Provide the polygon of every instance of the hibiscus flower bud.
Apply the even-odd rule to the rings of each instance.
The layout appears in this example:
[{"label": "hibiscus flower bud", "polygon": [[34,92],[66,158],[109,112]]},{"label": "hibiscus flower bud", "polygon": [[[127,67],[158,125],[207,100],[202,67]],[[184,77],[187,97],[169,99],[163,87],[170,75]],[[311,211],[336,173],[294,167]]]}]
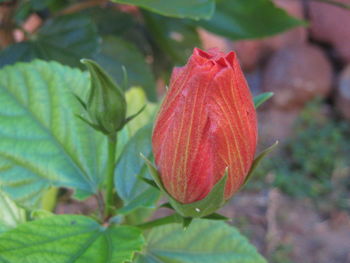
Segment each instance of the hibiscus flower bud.
[{"label": "hibiscus flower bud", "polygon": [[227,179],[223,194],[225,200],[229,199],[243,184],[254,160],[257,141],[257,120],[253,100],[235,53],[231,52],[226,54],[213,49],[206,52],[196,48],[185,67],[175,68],[172,74],[169,89],[158,114],[154,128],[152,140],[155,162],[163,185],[169,195],[178,202],[182,204],[190,204],[205,198],[224,175],[227,168]]},{"label": "hibiscus flower bud", "polygon": [[88,113],[90,120],[86,120],[81,117],[81,118],[94,128],[102,132],[107,135],[114,134],[121,129],[122,129],[127,121],[126,116],[126,101],[123,92],[107,73],[94,61],[88,59],[84,59],[80,61],[86,65],[90,73],[91,83],[90,91],[86,102],[80,101]]}]

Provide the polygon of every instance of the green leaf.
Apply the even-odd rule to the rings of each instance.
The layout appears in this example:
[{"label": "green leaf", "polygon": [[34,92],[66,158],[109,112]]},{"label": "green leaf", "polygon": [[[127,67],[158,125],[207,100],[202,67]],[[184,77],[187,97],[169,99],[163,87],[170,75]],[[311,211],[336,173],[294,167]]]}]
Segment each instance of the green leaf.
[{"label": "green leaf", "polygon": [[303,26],[307,24],[303,21],[290,16],[282,9],[275,6],[271,0],[223,0],[217,3],[217,9],[212,19],[205,21],[201,21],[196,24],[202,26],[208,30],[220,35],[230,38],[234,40],[241,39],[260,38],[273,35],[290,29],[297,26]]},{"label": "green leaf", "polygon": [[11,229],[0,221],[0,234],[9,230]]},{"label": "green leaf", "polygon": [[101,52],[94,57],[94,58],[104,69],[111,76],[113,76],[117,83],[122,84],[123,76],[122,66],[125,66],[128,75],[129,85],[132,86],[139,86],[144,88],[148,99],[155,102],[157,98],[155,87],[155,82],[149,65],[145,62],[145,58],[133,44],[117,37],[109,36],[103,39]]},{"label": "green leaf", "polygon": [[35,61],[31,63],[21,63],[3,68],[0,73],[0,189],[21,205],[30,208],[36,207],[40,203],[42,194],[51,186],[63,186],[75,189],[86,196],[97,192],[99,186],[103,180],[103,176],[106,163],[106,139],[75,116],[84,110],[73,94],[77,94],[84,98],[89,89],[88,75],[79,70],[66,67],[54,62]]},{"label": "green leaf", "polygon": [[[164,54],[159,54],[154,58],[160,57],[164,59],[163,57],[168,57],[171,63],[182,65],[185,64],[189,56],[192,54],[194,46],[201,47],[201,42],[199,36],[197,32],[197,28],[187,20],[175,19],[171,19],[147,12],[144,12],[144,18],[148,29],[157,45],[157,51],[160,49]],[[158,66],[162,67],[162,63]],[[157,63],[155,66],[158,67]]]},{"label": "green leaf", "polygon": [[125,93],[127,104],[127,116],[135,115],[134,114],[139,111],[142,106],[146,105],[145,109],[131,121],[126,125],[128,130],[129,134],[133,135],[142,127],[148,124],[152,119],[155,114],[157,107],[155,103],[148,103],[145,92],[141,88],[137,87],[133,87]]},{"label": "green leaf", "polygon": [[72,215],[65,215],[63,216],[53,216],[21,225],[17,228],[0,235],[0,262],[9,262],[24,263],[31,262],[40,263],[55,262],[66,263],[100,262],[121,263],[132,260],[133,254],[141,249],[144,242],[141,231],[136,228],[128,226],[114,226],[104,227],[88,217]]},{"label": "green leaf", "polygon": [[181,224],[173,224],[157,227],[152,229],[146,238],[147,246],[141,254],[136,258],[135,263],[198,263],[235,263],[266,263],[262,256],[257,252],[255,247],[250,244],[247,239],[240,234],[236,229],[222,222],[205,220],[195,220],[184,230]]},{"label": "green leaf", "polygon": [[145,155],[150,156],[152,152],[151,143],[152,125],[147,125],[139,130],[130,140],[125,147],[117,164],[115,172],[115,186],[119,196],[124,200],[124,207],[118,211],[121,213],[129,213],[140,207],[154,207],[154,203],[159,199],[159,191],[153,187],[144,182],[140,177],[149,177],[146,167],[140,156],[140,153],[144,153]]},{"label": "green leaf", "polygon": [[79,60],[84,57],[90,57],[97,51],[98,45],[98,37],[96,28],[89,17],[81,14],[73,14],[75,15],[60,16],[47,21],[39,31],[31,37],[29,41],[15,44],[10,46],[2,52],[0,54],[0,67],[20,61],[30,61],[36,58],[47,60],[56,60],[66,65],[81,67]]},{"label": "green leaf", "polygon": [[30,0],[31,5],[34,10],[41,10],[46,8],[54,1],[56,0]]},{"label": "green leaf", "polygon": [[42,219],[45,218],[50,217],[56,215],[54,214],[53,213],[43,209],[36,209],[38,210],[33,210],[30,215],[30,218],[34,220]]},{"label": "green leaf", "polygon": [[254,97],[254,104],[255,108],[258,108],[260,106],[274,95],[274,93],[272,92],[267,92],[260,94]]},{"label": "green leaf", "polygon": [[25,222],[26,220],[25,210],[21,208],[20,208],[4,193],[0,191],[0,233],[8,229],[14,228],[15,227],[20,224]]},{"label": "green leaf", "polygon": [[86,13],[92,18],[96,25],[98,29],[99,35],[111,35],[120,36],[124,33],[129,32],[136,26],[136,22],[134,17],[130,14],[118,10],[114,8],[103,8],[95,7],[86,10]]},{"label": "green leaf", "polygon": [[115,2],[127,4],[135,5],[156,13],[166,16],[181,18],[189,18],[197,20],[200,19],[209,19],[213,15],[215,8],[215,0],[182,0],[170,1],[148,0],[112,0]]}]

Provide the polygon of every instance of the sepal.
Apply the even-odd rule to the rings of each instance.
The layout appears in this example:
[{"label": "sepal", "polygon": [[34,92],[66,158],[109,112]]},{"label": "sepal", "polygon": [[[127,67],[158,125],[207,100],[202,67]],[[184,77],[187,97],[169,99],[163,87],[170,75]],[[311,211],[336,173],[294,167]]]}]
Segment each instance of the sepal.
[{"label": "sepal", "polygon": [[124,124],[125,125],[133,119],[143,112],[147,105],[144,105],[141,109],[134,114],[133,114],[125,119]]},{"label": "sepal", "polygon": [[275,143],[263,151],[257,156],[253,162],[248,174],[245,179],[243,184],[242,187],[245,185],[252,175],[255,170],[259,164],[266,156],[268,154],[273,150],[274,150],[276,146],[277,146],[279,142],[277,140]]},{"label": "sepal", "polygon": [[224,175],[212,189],[210,193],[203,199],[199,201],[188,204],[184,204],[180,203],[176,200],[167,192],[162,183],[159,174],[157,170],[149,160],[145,156],[141,154],[141,156],[144,160],[150,172],[150,173],[161,192],[162,192],[168,197],[170,205],[175,210],[183,217],[198,218],[208,216],[212,214],[224,205],[226,201],[224,197],[225,189],[226,184],[228,176],[228,170],[227,168]]},{"label": "sepal", "polygon": [[267,92],[260,94],[254,97],[253,99],[255,108],[257,109],[260,106],[274,95],[274,93],[272,92]]}]

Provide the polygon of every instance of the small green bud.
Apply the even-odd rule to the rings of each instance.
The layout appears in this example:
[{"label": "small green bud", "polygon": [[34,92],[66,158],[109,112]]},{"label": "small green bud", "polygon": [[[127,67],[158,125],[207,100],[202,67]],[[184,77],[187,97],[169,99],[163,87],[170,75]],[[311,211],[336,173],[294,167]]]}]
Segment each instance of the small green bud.
[{"label": "small green bud", "polygon": [[90,73],[91,79],[91,85],[89,95],[86,103],[81,101],[90,118],[90,121],[83,119],[93,127],[107,135],[113,134],[122,129],[126,122],[126,101],[123,92],[107,73],[94,61],[86,59],[82,59],[81,62],[86,65]]}]

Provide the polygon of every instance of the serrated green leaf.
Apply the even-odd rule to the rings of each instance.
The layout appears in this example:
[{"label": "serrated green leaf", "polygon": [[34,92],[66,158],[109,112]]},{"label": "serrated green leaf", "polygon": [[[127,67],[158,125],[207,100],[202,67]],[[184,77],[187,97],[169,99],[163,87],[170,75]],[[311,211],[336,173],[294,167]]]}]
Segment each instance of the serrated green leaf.
[{"label": "serrated green leaf", "polygon": [[140,177],[149,177],[146,167],[140,156],[140,152],[150,156],[151,154],[151,143],[152,125],[149,124],[138,131],[130,140],[125,147],[117,164],[115,172],[115,186],[119,196],[124,200],[124,207],[118,212],[129,213],[139,207],[154,207],[154,203],[159,199],[159,191],[153,187],[144,182]]},{"label": "serrated green leaf", "polygon": [[84,57],[91,57],[97,50],[99,41],[96,28],[88,16],[79,14],[73,14],[75,15],[60,16],[47,21],[37,34],[33,35],[29,41],[15,44],[10,46],[0,53],[0,67],[20,61],[30,61],[37,58],[47,60],[55,60],[67,65],[81,67],[79,60]]},{"label": "serrated green leaf", "polygon": [[101,52],[93,57],[104,69],[111,76],[115,79],[117,83],[122,84],[123,76],[122,66],[125,66],[127,73],[130,86],[139,86],[144,89],[148,99],[155,102],[157,98],[155,87],[155,81],[149,65],[145,62],[145,58],[133,44],[117,37],[110,36],[103,38]]},{"label": "serrated green leaf", "polygon": [[215,8],[215,0],[183,0],[169,1],[147,0],[112,0],[115,2],[134,5],[141,7],[148,10],[162,15],[180,18],[203,19],[209,19],[213,15]]},{"label": "serrated green leaf", "polygon": [[236,40],[241,39],[260,38],[273,35],[290,29],[297,26],[305,26],[306,22],[297,19],[288,15],[283,9],[276,7],[271,0],[224,0],[217,3],[217,9],[213,17],[207,21],[200,21],[197,24],[214,33],[220,35]]},{"label": "serrated green leaf", "polygon": [[83,110],[73,94],[78,94],[82,97],[88,92],[89,86],[88,76],[79,70],[66,67],[54,62],[35,61],[31,63],[21,63],[3,68],[0,73],[0,189],[6,193],[14,200],[23,206],[30,208],[36,207],[43,193],[50,186],[63,186],[75,189],[86,196],[97,192],[99,186],[103,180],[103,176],[106,163],[106,139],[75,116]]},{"label": "serrated green leaf", "polygon": [[116,226],[104,227],[88,217],[72,215],[65,215],[61,216],[53,216],[23,224],[12,230],[0,235],[0,262],[26,263],[30,262],[41,263],[53,262],[62,263],[104,262],[117,263],[122,263],[126,261],[130,261],[136,251],[140,251],[144,242],[141,231],[136,228],[128,226]]},{"label": "serrated green leaf", "polygon": [[6,194],[0,191],[0,225],[3,227],[0,227],[0,233],[4,231],[15,227],[20,224],[24,223],[26,220],[25,210],[21,208],[18,207]]},{"label": "serrated green leaf", "polygon": [[184,230],[181,224],[173,224],[157,227],[151,230],[146,239],[147,245],[143,252],[138,255],[134,263],[214,263],[266,263],[262,256],[257,252],[255,247],[249,243],[247,239],[238,232],[235,228],[228,225],[223,222],[204,220],[195,220]]}]

